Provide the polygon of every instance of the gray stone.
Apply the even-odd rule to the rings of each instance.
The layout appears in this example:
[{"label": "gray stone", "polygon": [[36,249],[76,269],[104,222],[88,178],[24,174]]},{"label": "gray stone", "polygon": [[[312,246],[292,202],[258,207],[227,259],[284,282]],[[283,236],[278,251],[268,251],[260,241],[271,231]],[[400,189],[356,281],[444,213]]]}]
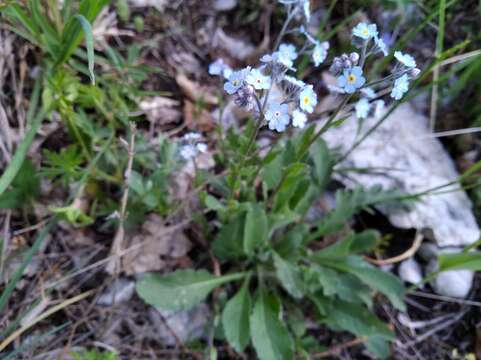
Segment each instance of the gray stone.
[{"label": "gray stone", "polygon": [[213,6],[215,10],[220,11],[227,11],[231,10],[237,6],[237,0],[215,0],[214,4]]},{"label": "gray stone", "polygon": [[131,280],[124,278],[119,278],[104,290],[104,292],[98,297],[97,304],[105,306],[110,306],[121,303],[129,301],[132,297],[134,293],[135,289],[135,282]]},{"label": "gray stone", "polygon": [[174,346],[177,342],[176,337],[182,342],[187,342],[206,337],[206,326],[211,314],[209,307],[204,303],[202,303],[197,306],[189,310],[171,311],[154,308],[149,309],[149,316],[157,331],[157,335],[164,344],[168,346]]},{"label": "gray stone", "polygon": [[[459,175],[452,160],[438,140],[432,136],[428,128],[428,119],[415,111],[409,104],[402,104],[358,147],[339,166],[343,168],[383,168],[375,173],[351,172],[346,176],[338,175],[338,179],[345,185],[352,188],[361,185],[368,188],[380,184],[386,189],[396,189],[409,194],[419,193],[448,183],[458,178]],[[416,201],[409,210],[400,206],[379,208],[389,219],[392,224],[401,228],[431,229],[437,245],[441,247],[455,246],[462,247],[475,242],[480,236],[480,231],[472,212],[472,204],[464,191],[455,186],[442,188],[444,193],[427,195]],[[338,127],[329,129],[324,137],[331,148],[339,148],[342,153],[348,151],[359,137],[356,135],[359,122],[356,118],[352,117]],[[361,135],[377,122],[379,118],[371,117],[362,121]]]},{"label": "gray stone", "polygon": [[419,264],[415,259],[409,258],[401,263],[398,270],[399,276],[403,281],[413,284],[417,284],[421,282],[423,278],[421,266]]}]

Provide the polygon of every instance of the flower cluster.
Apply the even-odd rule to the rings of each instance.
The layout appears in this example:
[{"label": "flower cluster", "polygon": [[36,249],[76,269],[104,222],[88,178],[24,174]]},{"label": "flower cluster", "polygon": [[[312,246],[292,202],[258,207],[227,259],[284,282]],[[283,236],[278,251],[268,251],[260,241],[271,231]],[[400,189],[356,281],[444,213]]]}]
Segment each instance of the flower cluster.
[{"label": "flower cluster", "polygon": [[[249,67],[234,71],[220,59],[209,65],[209,74],[225,77],[224,89],[229,95],[233,95],[235,104],[249,111],[254,111],[261,120],[272,130],[283,132],[291,122],[294,127],[303,128],[307,122],[308,114],[313,112],[318,101],[314,87],[293,76],[296,71],[295,64],[300,55],[305,54],[310,56],[315,66],[324,63],[328,55],[329,43],[325,41],[319,41],[307,31],[305,26],[310,16],[309,0],[277,0],[287,7],[288,17],[278,40],[279,46],[275,51],[260,58],[261,65],[256,68]],[[336,77],[336,86],[329,86],[330,90],[341,94],[356,95],[358,100],[354,107],[357,118],[363,119],[371,115],[378,116],[384,106],[384,101],[379,99],[375,91],[390,89],[390,97],[399,101],[409,89],[409,81],[418,76],[420,72],[413,57],[398,51],[394,53],[397,63],[391,74],[381,79],[369,82],[364,73],[366,61],[371,55],[380,54],[387,57],[388,51],[387,45],[379,35],[376,24],[359,23],[352,30],[352,44],[359,50],[334,57],[329,69]],[[292,43],[280,43],[280,40],[287,31],[289,22],[297,15],[302,15],[303,23],[297,28],[289,30],[290,33],[297,31],[305,37],[305,42],[299,51]]]},{"label": "flower cluster", "polygon": [[[243,69],[234,71],[229,68],[221,59],[217,60],[209,66],[209,74],[225,77],[224,89],[228,94],[233,96],[236,105],[248,111],[255,111],[271,130],[281,132],[285,130],[289,124],[300,128],[304,127],[308,119],[307,115],[313,112],[317,102],[317,96],[312,85],[307,84],[292,75],[296,72],[295,63],[299,56],[305,54],[310,56],[315,66],[319,66],[326,60],[329,47],[329,43],[325,41],[319,41],[306,30],[304,25],[310,18],[309,0],[278,0],[289,9],[286,24],[298,15],[302,15],[303,24],[292,30],[285,26],[285,32],[299,32],[306,39],[300,51],[291,43],[280,43],[277,49],[271,53],[263,55],[260,59],[260,67],[254,68],[249,66]],[[284,34],[280,34],[280,40]]]},{"label": "flower cluster", "polygon": [[181,157],[186,161],[190,161],[194,159],[199,153],[203,153],[207,151],[207,144],[200,142],[201,138],[200,134],[195,132],[191,132],[184,135],[181,140],[183,144],[180,148],[179,152]]},{"label": "flower cluster", "polygon": [[383,100],[374,100],[377,96],[371,87],[392,87],[390,97],[396,100],[400,100],[409,88],[409,81],[419,75],[420,70],[416,68],[416,63],[413,57],[398,51],[394,53],[397,63],[391,74],[382,79],[376,80],[370,83],[366,81],[364,74],[364,66],[367,59],[370,55],[381,54],[386,57],[388,53],[387,46],[380,36],[376,24],[359,23],[352,29],[352,44],[359,49],[359,52],[353,52],[349,54],[343,54],[333,59],[330,70],[337,78],[337,86],[330,86],[331,91],[348,94],[353,94],[359,91],[359,100],[355,105],[356,116],[360,119],[366,118],[374,109],[374,114],[379,113],[384,106]]}]

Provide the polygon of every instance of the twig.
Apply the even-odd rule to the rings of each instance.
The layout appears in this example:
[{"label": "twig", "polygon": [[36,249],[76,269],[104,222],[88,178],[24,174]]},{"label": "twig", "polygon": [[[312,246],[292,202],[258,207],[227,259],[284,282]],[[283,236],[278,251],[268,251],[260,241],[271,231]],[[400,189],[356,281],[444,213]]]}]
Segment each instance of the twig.
[{"label": "twig", "polygon": [[311,358],[324,358],[334,356],[343,350],[354,346],[359,345],[367,341],[367,337],[360,337],[340,344],[332,347],[326,351],[318,353],[312,354]]},{"label": "twig", "polygon": [[481,302],[477,302],[475,301],[452,297],[422,292],[416,291],[412,291],[408,294],[412,295],[431,299],[442,301],[457,303],[464,305],[474,306],[479,307],[481,307]]},{"label": "twig", "polygon": [[0,250],[0,280],[2,280],[3,274],[4,263],[5,263],[10,237],[10,223],[12,210],[6,210],[6,215],[4,219],[4,222],[2,247]]},{"label": "twig", "polygon": [[394,257],[386,259],[376,259],[365,256],[365,259],[369,262],[378,265],[384,265],[397,263],[409,258],[413,256],[417,251],[422,243],[423,237],[422,232],[417,232],[413,243],[410,248],[403,253]]},{"label": "twig", "polygon": [[125,234],[124,224],[126,217],[126,211],[129,193],[129,182],[132,170],[133,162],[135,154],[135,144],[136,126],[134,122],[130,122],[130,130],[131,134],[128,146],[128,161],[126,170],[124,176],[124,184],[123,195],[121,200],[121,204],[119,218],[119,226],[112,245],[111,251],[111,255],[114,255],[114,259],[107,264],[106,271],[111,274],[118,273],[120,269],[120,260],[119,255],[122,250]]},{"label": "twig", "polygon": [[406,347],[420,343],[432,336],[436,333],[450,327],[454,324],[462,319],[466,313],[466,311],[464,311],[451,318],[453,319],[444,321],[440,324],[439,325],[434,327],[430,330],[425,332],[425,333],[419,335],[413,340],[409,342],[402,344],[403,347]]}]

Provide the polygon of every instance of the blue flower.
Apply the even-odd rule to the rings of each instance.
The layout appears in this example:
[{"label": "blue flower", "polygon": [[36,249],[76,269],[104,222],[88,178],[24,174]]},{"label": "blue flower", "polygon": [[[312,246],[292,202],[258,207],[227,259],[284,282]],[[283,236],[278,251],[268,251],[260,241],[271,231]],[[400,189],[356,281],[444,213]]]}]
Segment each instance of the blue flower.
[{"label": "blue flower", "polygon": [[360,38],[364,40],[369,40],[372,38],[377,37],[378,33],[376,24],[372,24],[360,23],[354,27],[352,33],[354,36]]},{"label": "blue flower", "polygon": [[327,51],[329,48],[329,43],[327,42],[318,43],[320,42],[316,43],[316,44],[312,54],[312,59],[314,62],[315,66],[319,66],[320,64],[324,62],[327,56]]},{"label": "blue flower", "polygon": [[284,43],[279,46],[279,53],[287,58],[291,60],[295,60],[298,56],[295,46],[291,44],[286,44]]},{"label": "blue flower", "polygon": [[388,55],[388,51],[387,46],[383,40],[383,39],[377,36],[374,37],[375,47],[375,51],[383,53],[384,57]]},{"label": "blue flower", "polygon": [[369,102],[366,98],[362,98],[356,103],[355,107],[356,115],[358,119],[365,119],[368,115],[370,110],[370,106]]},{"label": "blue flower", "polygon": [[363,72],[360,66],[356,66],[350,69],[345,69],[342,75],[337,78],[337,85],[341,88],[347,93],[351,94],[355,92],[359,88],[363,86],[366,80],[363,76]]},{"label": "blue flower", "polygon": [[400,63],[408,68],[414,68],[416,67],[416,63],[414,58],[412,56],[408,54],[404,54],[400,51],[396,51],[394,54],[395,57]]},{"label": "blue flower", "polygon": [[255,89],[259,90],[264,89],[269,89],[271,85],[271,81],[269,76],[267,76],[263,75],[259,69],[252,69],[246,77],[245,79],[248,84],[252,85]]},{"label": "blue flower", "polygon": [[307,116],[305,113],[298,109],[295,109],[292,114],[292,124],[294,127],[303,128],[304,128],[305,125],[307,121]]},{"label": "blue flower", "polygon": [[236,71],[232,72],[228,78],[228,80],[224,85],[224,89],[227,93],[231,95],[237,92],[244,84],[247,72],[251,70],[248,66],[248,68],[238,71]]},{"label": "blue flower", "polygon": [[317,103],[317,96],[313,89],[312,85],[311,85],[304,87],[304,89],[300,92],[299,97],[299,105],[302,110],[308,113],[312,113]]},{"label": "blue flower", "polygon": [[393,89],[392,90],[390,96],[396,100],[400,100],[403,96],[408,90],[409,86],[408,78],[407,74],[405,74],[399,78],[395,80]]},{"label": "blue flower", "polygon": [[219,58],[215,61],[209,65],[209,67],[208,71],[210,75],[220,75],[222,74],[227,80],[233,71],[230,68],[227,64],[225,64],[223,60]]},{"label": "blue flower", "polygon": [[272,130],[276,130],[277,132],[281,132],[285,130],[290,121],[288,111],[288,105],[279,103],[271,102],[268,106],[267,110],[265,114],[265,118],[268,122],[268,127]]},{"label": "blue flower", "polygon": [[267,54],[262,56],[260,59],[261,62],[268,63],[277,63],[282,65],[292,70],[296,70],[292,68],[293,64],[293,61],[288,57],[286,53],[282,53],[278,51],[271,54]]}]

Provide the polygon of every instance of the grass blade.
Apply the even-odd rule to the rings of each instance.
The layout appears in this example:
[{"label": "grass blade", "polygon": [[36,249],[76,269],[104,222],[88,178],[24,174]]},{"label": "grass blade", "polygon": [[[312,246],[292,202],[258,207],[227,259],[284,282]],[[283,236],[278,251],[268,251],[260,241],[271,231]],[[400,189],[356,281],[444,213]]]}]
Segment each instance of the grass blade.
[{"label": "grass blade", "polygon": [[84,32],[87,51],[88,61],[88,67],[91,81],[93,86],[95,85],[94,62],[94,43],[92,29],[90,24],[86,18],[83,15],[77,14],[73,17],[78,20]]},{"label": "grass blade", "polygon": [[[0,178],[0,195],[2,195],[9,186],[17,174],[22,165],[28,150],[37,132],[46,113],[46,111],[42,109],[30,123],[30,128],[26,135],[18,147],[9,165]],[[28,113],[33,115],[35,108],[36,109],[40,93],[40,86],[41,80],[39,76],[35,85],[33,93],[32,92],[31,106]]]}]

